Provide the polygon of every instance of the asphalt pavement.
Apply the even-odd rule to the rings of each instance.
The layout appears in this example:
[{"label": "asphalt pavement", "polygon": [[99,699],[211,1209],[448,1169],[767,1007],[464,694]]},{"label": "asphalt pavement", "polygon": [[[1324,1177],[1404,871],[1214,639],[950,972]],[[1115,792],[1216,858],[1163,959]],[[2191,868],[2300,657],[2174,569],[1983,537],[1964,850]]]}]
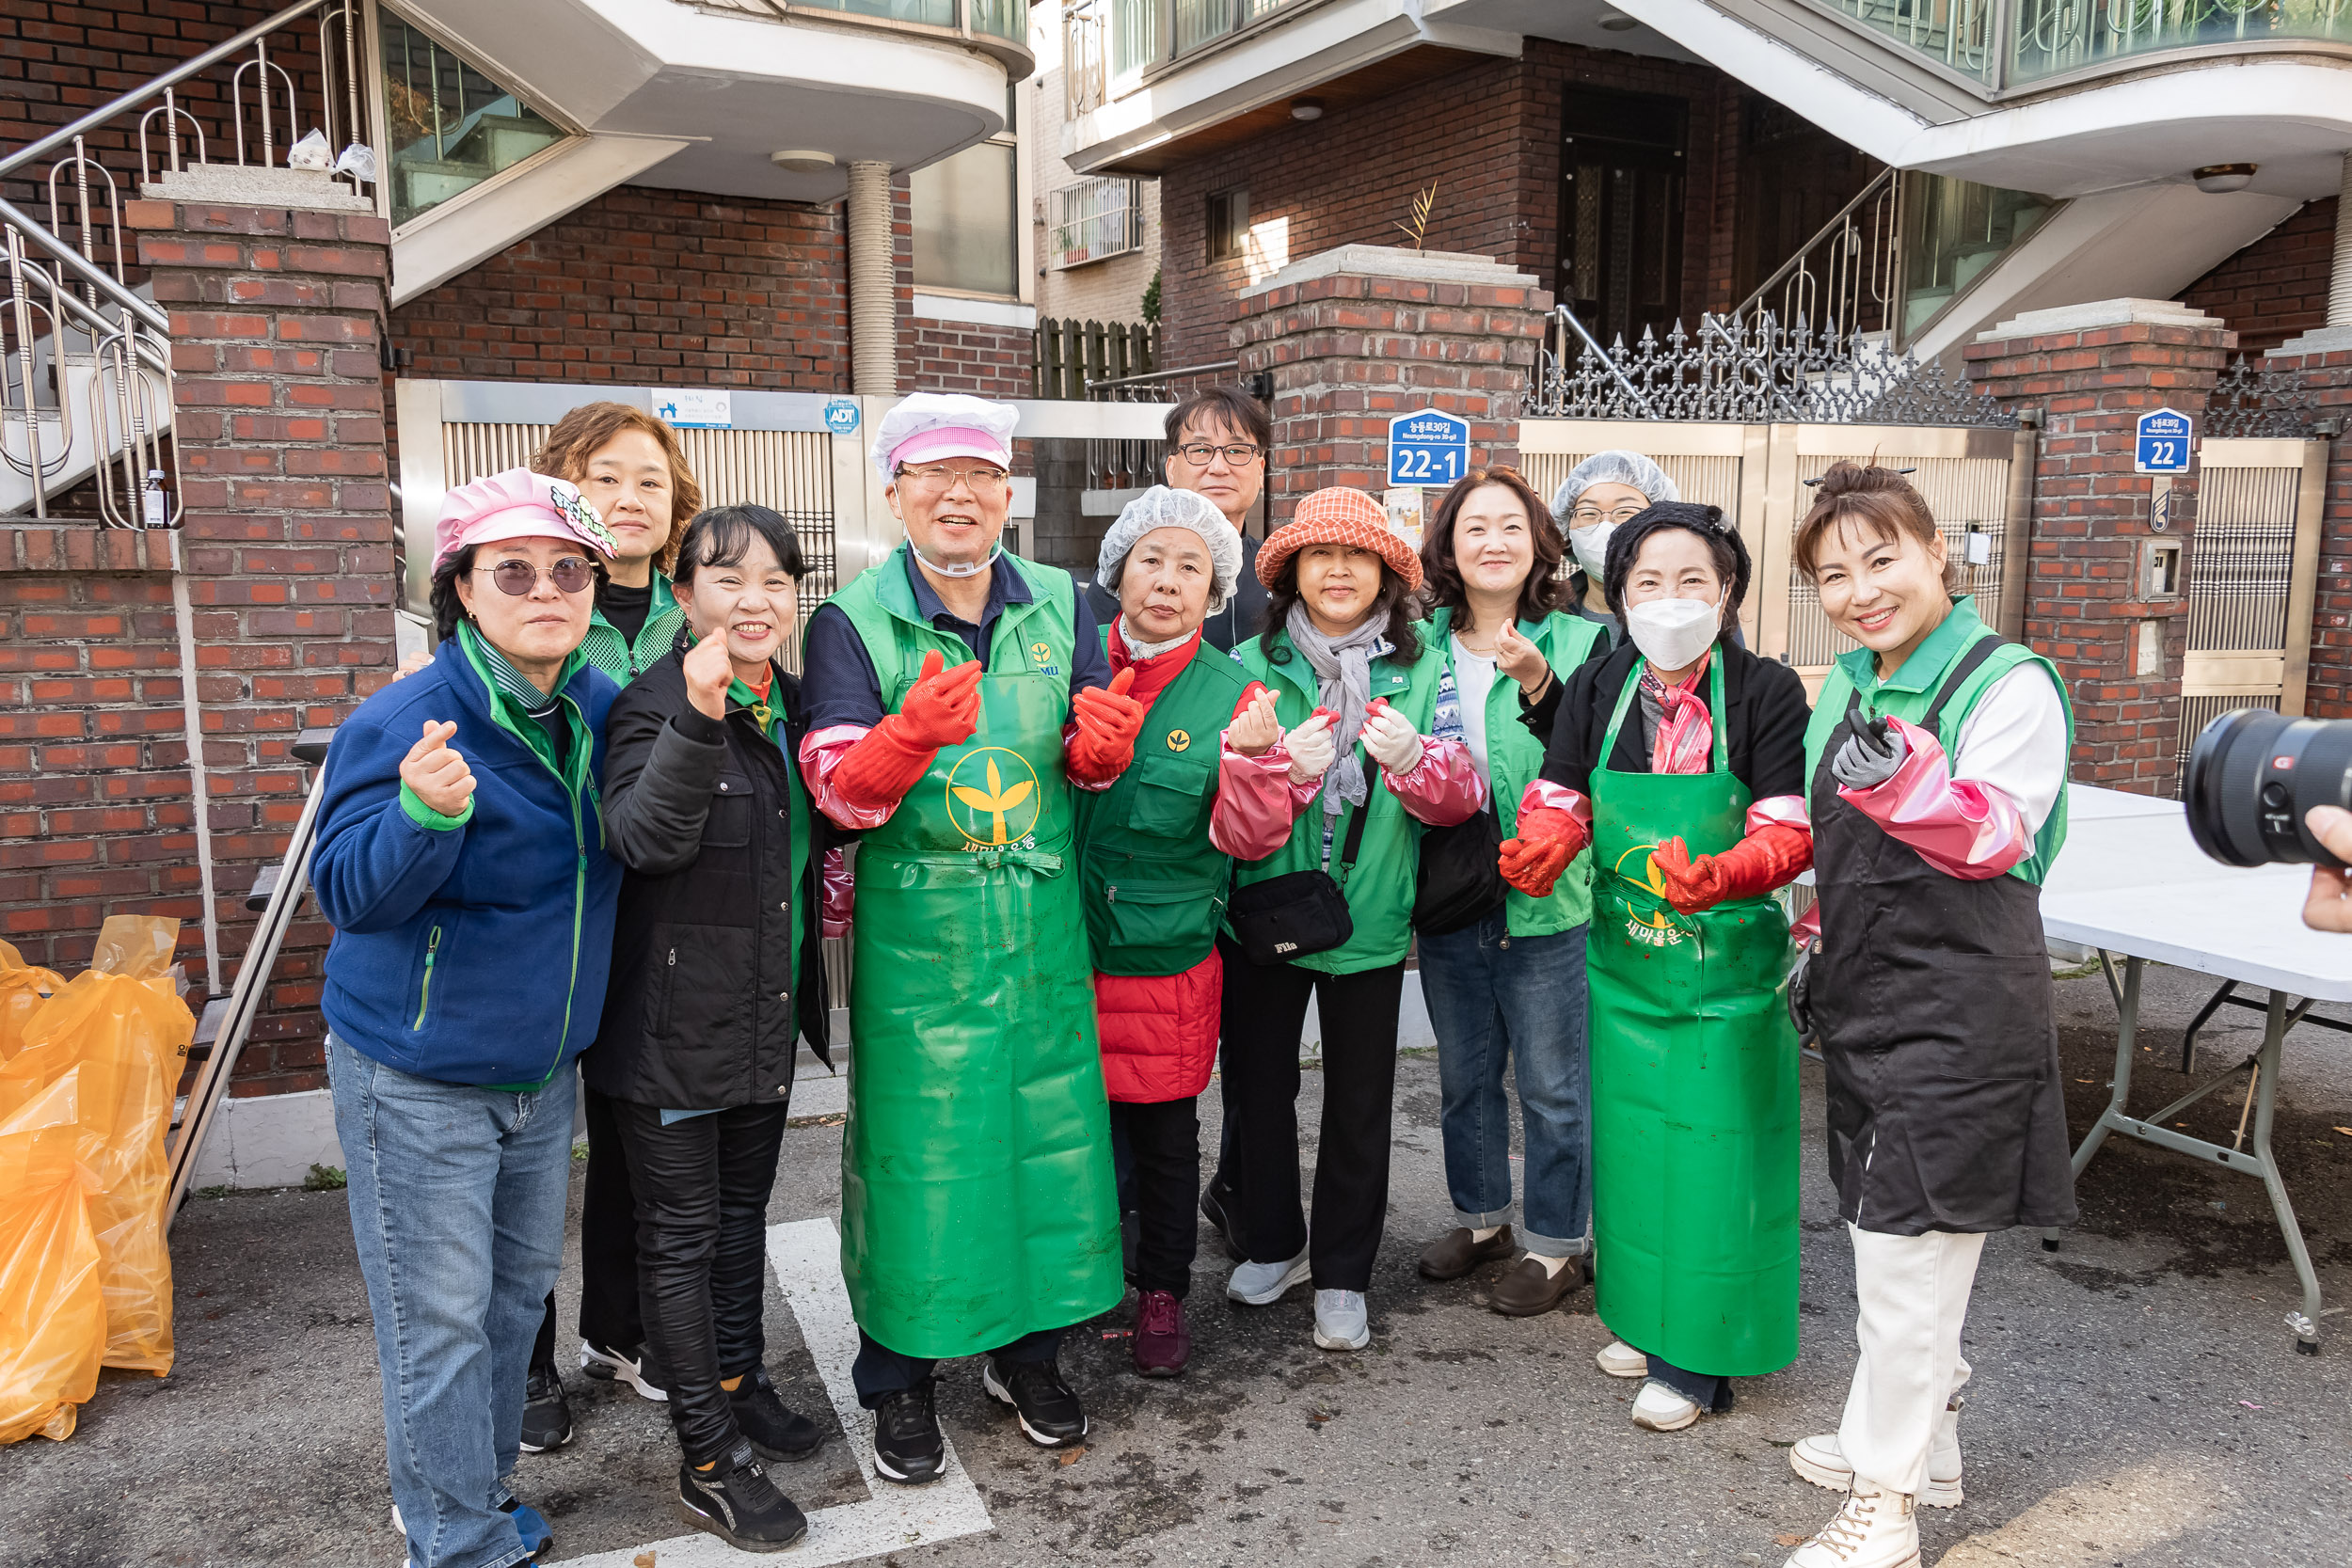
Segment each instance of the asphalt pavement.
[{"label": "asphalt pavement", "polygon": [[[1836,1425],[1853,1359],[1851,1256],[1821,1162],[1820,1069],[1806,1067],[1802,1357],[1788,1370],[1739,1384],[1736,1409],[1676,1435],[1643,1433],[1627,1417],[1633,1386],[1600,1375],[1591,1357],[1610,1338],[1583,1292],[1546,1318],[1507,1321],[1483,1305],[1497,1268],[1442,1286],[1414,1273],[1419,1246],[1452,1222],[1441,1173],[1436,1062],[1414,1054],[1400,1062],[1389,1233],[1371,1294],[1374,1346],[1352,1356],[1312,1347],[1309,1291],[1259,1310],[1224,1300],[1222,1255],[1205,1226],[1191,1303],[1196,1358],[1182,1380],[1145,1383],[1125,1368],[1127,1307],[1073,1332],[1063,1362],[1093,1418],[1083,1452],[1037,1450],[980,1389],[976,1362],[949,1366],[940,1410],[970,1485],[913,1525],[872,1501],[818,1359],[841,1325],[823,1315],[837,1280],[771,1278],[769,1365],[786,1399],[835,1433],[814,1459],[773,1467],[786,1488],[863,1559],[812,1545],[777,1559],[965,1568],[1048,1564],[1308,1564],[1777,1565],[1837,1502],[1788,1471],[1788,1445]],[[2300,1568],[2352,1560],[2352,1326],[2331,1315],[2323,1354],[2297,1355],[2281,1320],[2299,1296],[2260,1184],[2138,1145],[2110,1143],[2079,1183],[2083,1222],[2054,1253],[2025,1232],[1988,1244],[1969,1324],[1964,1506],[1922,1513],[1928,1563],[2043,1568]],[[180,1360],[167,1379],[108,1373],[71,1441],[30,1440],[0,1452],[0,1563],[14,1568],[149,1564],[400,1564],[403,1546],[389,1526],[375,1356],[341,1193],[282,1192],[199,1199],[174,1230]],[[739,1559],[713,1545],[687,1548],[670,1499],[676,1463],[664,1408],[574,1374],[575,1442],[519,1465],[519,1490],[552,1520],[555,1560],[675,1568]],[[2289,1037],[2276,1145],[2331,1304],[2352,1300],[2352,1037],[2306,1029]],[[2106,1098],[2114,1014],[2101,980],[2060,983],[2071,1120],[2077,1139]],[[839,1126],[816,1120],[788,1133],[771,1219],[784,1228],[837,1212]],[[2193,975],[2150,970],[2137,1110],[2177,1094],[2178,1031],[2204,992]],[[2208,1067],[2252,1051],[2258,1019],[2232,1013],[2208,1038]],[[2183,1117],[2190,1132],[2229,1142],[2241,1097],[2225,1092]],[[1321,1084],[1309,1072],[1300,1111],[1311,1129]],[[1203,1101],[1204,1144],[1216,1141],[1216,1089]],[[576,1248],[560,1296],[576,1302]]]}]

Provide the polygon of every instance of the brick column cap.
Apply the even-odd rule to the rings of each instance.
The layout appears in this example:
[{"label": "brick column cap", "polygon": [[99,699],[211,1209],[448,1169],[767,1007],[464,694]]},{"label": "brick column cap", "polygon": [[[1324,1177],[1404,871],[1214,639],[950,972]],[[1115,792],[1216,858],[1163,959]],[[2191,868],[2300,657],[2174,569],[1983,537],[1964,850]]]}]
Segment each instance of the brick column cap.
[{"label": "brick column cap", "polygon": [[2221,329],[2228,324],[2202,310],[2179,302],[2125,297],[2026,311],[1976,336],[1978,343],[2084,332],[2130,325]]},{"label": "brick column cap", "polygon": [[1276,290],[1328,277],[1348,275],[1505,289],[1541,289],[1541,279],[1482,254],[1416,250],[1406,247],[1348,244],[1296,261],[1241,291],[1238,297],[1248,301]]},{"label": "brick column cap", "polygon": [[2308,357],[2352,353],[2352,323],[2322,326],[2287,341],[2269,352],[2268,358]]}]

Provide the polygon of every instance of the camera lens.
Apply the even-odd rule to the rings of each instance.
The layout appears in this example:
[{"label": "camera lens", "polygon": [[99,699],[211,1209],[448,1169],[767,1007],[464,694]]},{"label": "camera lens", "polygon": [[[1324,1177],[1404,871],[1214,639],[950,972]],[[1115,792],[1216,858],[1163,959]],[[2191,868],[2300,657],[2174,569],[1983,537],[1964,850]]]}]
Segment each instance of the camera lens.
[{"label": "camera lens", "polygon": [[2184,799],[2189,824],[2198,846],[2217,862],[2246,867],[2276,863],[2344,865],[2311,835],[2304,817],[2316,805],[2352,806],[2352,721],[2299,720],[2263,709],[2239,709],[2217,718],[2199,736],[2189,764]]}]

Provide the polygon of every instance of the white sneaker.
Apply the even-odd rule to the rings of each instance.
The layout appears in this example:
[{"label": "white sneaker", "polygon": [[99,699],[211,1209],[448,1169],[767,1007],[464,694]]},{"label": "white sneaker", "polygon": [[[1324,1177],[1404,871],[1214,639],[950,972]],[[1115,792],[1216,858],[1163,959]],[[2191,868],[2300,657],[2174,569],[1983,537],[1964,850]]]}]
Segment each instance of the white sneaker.
[{"label": "white sneaker", "polygon": [[1367,1298],[1363,1292],[1335,1290],[1317,1290],[1314,1298],[1315,1324],[1313,1338],[1318,1347],[1329,1351],[1356,1351],[1365,1348],[1370,1342]]},{"label": "white sneaker", "polygon": [[1597,1354],[1596,1362],[1599,1370],[1610,1376],[1628,1379],[1645,1378],[1649,1374],[1646,1355],[1621,1341],[1614,1341]]},{"label": "white sneaker", "polygon": [[655,1381],[650,1358],[641,1347],[634,1358],[628,1353],[599,1346],[583,1338],[580,1346],[580,1365],[585,1375],[601,1380],[620,1382],[633,1388],[643,1398],[653,1402],[668,1402],[667,1390]]},{"label": "white sneaker", "polygon": [[1872,1490],[1851,1493],[1836,1518],[1788,1559],[1784,1568],[1920,1568],[1919,1540],[1912,1497]]},{"label": "white sneaker", "polygon": [[[1915,1501],[1919,1505],[1945,1508],[1959,1507],[1964,1499],[1962,1479],[1962,1459],[1956,1437],[1956,1411],[1948,1411],[1938,1425],[1924,1483]],[[1797,1475],[1817,1485],[1836,1491],[1851,1491],[1854,1471],[1843,1455],[1836,1433],[1803,1438],[1790,1449],[1789,1464]]]},{"label": "white sneaker", "polygon": [[1309,1278],[1311,1272],[1308,1250],[1304,1248],[1290,1261],[1269,1263],[1245,1262],[1235,1266],[1226,1291],[1231,1299],[1249,1306],[1267,1306],[1277,1301],[1292,1287]]},{"label": "white sneaker", "polygon": [[1645,1383],[1633,1403],[1631,1418],[1636,1425],[1651,1431],[1663,1433],[1678,1431],[1692,1425],[1703,1412],[1694,1402],[1660,1381],[1651,1380]]}]

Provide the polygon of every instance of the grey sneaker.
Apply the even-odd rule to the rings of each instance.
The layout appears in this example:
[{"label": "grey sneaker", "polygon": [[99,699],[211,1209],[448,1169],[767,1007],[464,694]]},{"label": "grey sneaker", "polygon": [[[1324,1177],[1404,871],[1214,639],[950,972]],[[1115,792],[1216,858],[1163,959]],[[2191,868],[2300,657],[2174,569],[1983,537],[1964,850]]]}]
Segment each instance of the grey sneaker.
[{"label": "grey sneaker", "polygon": [[1236,1266],[1229,1281],[1226,1293],[1233,1300],[1249,1306],[1266,1306],[1278,1301],[1290,1288],[1309,1278],[1311,1272],[1308,1251],[1303,1248],[1295,1258],[1286,1262],[1245,1262]]},{"label": "grey sneaker", "polygon": [[1317,1290],[1314,1301],[1315,1323],[1313,1339],[1320,1348],[1331,1351],[1354,1351],[1365,1348],[1370,1340],[1367,1300],[1364,1292],[1336,1290]]}]

